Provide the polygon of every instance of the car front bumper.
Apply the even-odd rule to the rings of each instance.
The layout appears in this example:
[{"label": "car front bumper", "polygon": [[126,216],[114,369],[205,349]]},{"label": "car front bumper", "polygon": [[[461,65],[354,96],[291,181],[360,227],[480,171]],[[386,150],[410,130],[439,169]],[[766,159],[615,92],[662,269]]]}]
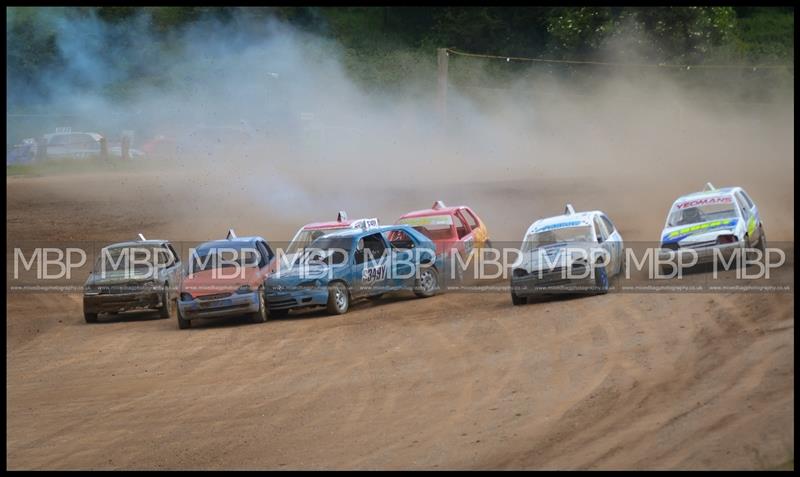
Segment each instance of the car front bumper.
[{"label": "car front bumper", "polygon": [[200,296],[187,301],[179,300],[178,303],[179,310],[183,319],[188,320],[200,318],[211,318],[229,316],[238,316],[259,311],[259,292],[255,291],[242,294],[232,293],[225,296],[213,297],[206,297]]},{"label": "car front bumper", "polygon": [[736,250],[743,249],[743,244],[736,242],[735,243],[723,244],[700,247],[682,247],[677,250],[659,249],[658,256],[659,262],[675,263],[684,266],[692,266],[695,255],[697,260],[693,265],[707,264],[714,261],[715,257],[719,257],[727,262]]},{"label": "car front bumper", "polygon": [[160,292],[153,290],[147,290],[128,293],[108,293],[88,295],[84,294],[83,301],[84,312],[89,313],[111,313],[136,310],[153,309],[159,308],[163,305]]},{"label": "car front bumper", "polygon": [[594,275],[590,273],[585,277],[587,273],[585,269],[574,270],[570,275],[562,267],[551,271],[541,271],[541,277],[539,271],[535,270],[524,276],[511,276],[511,291],[516,295],[522,297],[541,295],[583,293],[596,291],[596,284]]},{"label": "car front bumper", "polygon": [[328,300],[328,292],[327,288],[314,288],[312,289],[296,289],[288,291],[272,291],[268,290],[266,296],[267,306],[269,310],[277,310],[326,305]]}]

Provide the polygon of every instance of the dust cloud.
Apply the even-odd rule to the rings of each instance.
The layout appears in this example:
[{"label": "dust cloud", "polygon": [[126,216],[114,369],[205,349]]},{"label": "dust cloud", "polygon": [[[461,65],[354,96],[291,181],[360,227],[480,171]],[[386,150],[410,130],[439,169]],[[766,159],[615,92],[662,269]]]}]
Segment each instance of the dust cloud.
[{"label": "dust cloud", "polygon": [[[344,49],[330,41],[274,21],[219,23],[202,21],[180,33],[165,51],[144,32],[146,17],[130,22],[123,33],[91,17],[77,19],[58,18],[58,46],[64,57],[75,60],[57,75],[44,75],[36,94],[9,81],[9,95],[30,94],[17,102],[46,103],[49,109],[78,117],[81,125],[104,132],[135,129],[139,144],[158,134],[175,138],[176,150],[167,157],[144,161],[132,170],[55,178],[44,183],[54,201],[105,201],[118,213],[132,207],[151,215],[158,232],[174,240],[206,240],[224,234],[229,227],[284,242],[305,222],[333,219],[337,210],[347,210],[351,217],[370,216],[390,224],[405,211],[429,207],[436,200],[468,204],[486,221],[494,241],[518,241],[532,220],[561,213],[567,201],[580,210],[606,210],[628,240],[656,240],[671,202],[679,195],[701,189],[705,183],[743,186],[759,204],[771,240],[793,240],[793,89],[776,90],[770,103],[737,102],[714,87],[689,87],[662,70],[634,71],[609,69],[586,81],[560,81],[537,74],[535,65],[501,88],[492,88],[492,74],[475,66],[474,76],[486,87],[464,87],[452,81],[448,91],[446,117],[436,107],[435,51],[414,60],[402,92],[368,90],[349,76],[343,64]],[[145,55],[171,79],[166,85],[142,82],[122,100],[112,101],[104,93],[108,85],[148,74],[120,67],[120,56]],[[103,235],[102,217],[87,218],[87,237]],[[725,93],[737,88],[736,78],[725,81]]]}]

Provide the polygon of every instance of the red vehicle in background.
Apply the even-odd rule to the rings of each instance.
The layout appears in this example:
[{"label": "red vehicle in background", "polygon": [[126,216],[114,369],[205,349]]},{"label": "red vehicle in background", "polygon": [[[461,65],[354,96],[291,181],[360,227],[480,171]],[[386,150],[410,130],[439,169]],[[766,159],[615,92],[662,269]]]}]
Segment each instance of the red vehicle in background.
[{"label": "red vehicle in background", "polygon": [[397,224],[409,225],[429,238],[436,244],[437,254],[445,253],[449,258],[454,253],[461,255],[464,260],[476,249],[491,246],[487,229],[484,223],[469,206],[447,206],[441,201],[436,201],[431,208],[406,213],[398,219]]}]

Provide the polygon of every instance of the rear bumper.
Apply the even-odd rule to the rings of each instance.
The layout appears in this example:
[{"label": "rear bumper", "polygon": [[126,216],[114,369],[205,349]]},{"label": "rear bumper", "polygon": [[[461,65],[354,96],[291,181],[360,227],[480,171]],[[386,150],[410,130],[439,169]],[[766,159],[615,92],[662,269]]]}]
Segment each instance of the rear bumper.
[{"label": "rear bumper", "polygon": [[237,316],[257,312],[259,308],[259,291],[243,294],[232,293],[226,297],[208,300],[200,297],[187,301],[179,300],[178,305],[181,315],[186,320],[190,320],[200,318],[211,318],[229,316]]},{"label": "rear bumper", "polygon": [[142,292],[115,294],[84,295],[83,302],[84,312],[89,313],[117,312],[146,309],[156,309],[163,306],[160,292],[147,290]]}]

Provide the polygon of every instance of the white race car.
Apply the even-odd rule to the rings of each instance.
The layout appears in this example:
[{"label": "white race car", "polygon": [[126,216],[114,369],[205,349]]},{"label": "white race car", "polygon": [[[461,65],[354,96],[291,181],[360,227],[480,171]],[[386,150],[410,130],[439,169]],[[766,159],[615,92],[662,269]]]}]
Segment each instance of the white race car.
[{"label": "white race car", "polygon": [[607,292],[610,279],[623,271],[623,241],[619,232],[603,211],[576,212],[569,203],[563,215],[538,220],[529,227],[523,239],[520,258],[513,266],[511,281],[511,295],[514,306],[524,304],[530,296],[555,293],[573,293],[577,291]]},{"label": "white race car", "polygon": [[[664,227],[661,234],[661,247],[658,259],[687,264],[695,263],[695,259],[697,264],[711,262],[717,254],[727,259],[736,249],[757,248],[763,252],[766,247],[766,239],[758,209],[754,202],[741,187],[716,188],[708,182],[703,191],[681,196],[672,204]],[[671,265],[662,268],[662,273],[668,273],[675,268]],[[676,258],[676,254],[681,255],[691,254],[693,256]]]}]

